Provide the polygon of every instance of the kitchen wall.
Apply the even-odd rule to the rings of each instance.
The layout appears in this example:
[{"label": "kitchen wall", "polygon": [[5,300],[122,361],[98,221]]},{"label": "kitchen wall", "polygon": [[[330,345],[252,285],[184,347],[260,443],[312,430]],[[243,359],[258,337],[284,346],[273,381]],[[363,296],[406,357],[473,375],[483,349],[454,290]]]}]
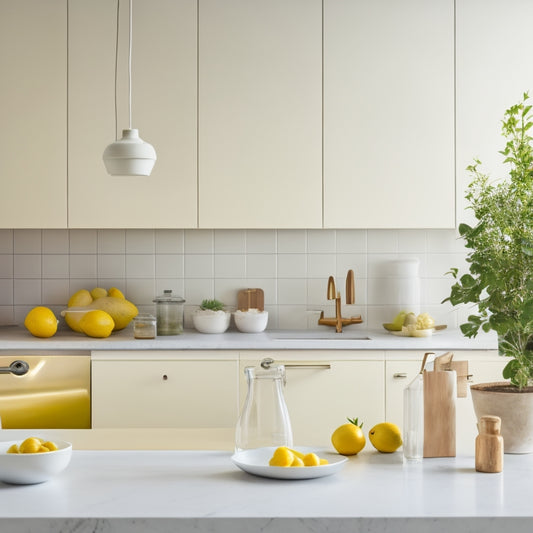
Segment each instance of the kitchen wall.
[{"label": "kitchen wall", "polygon": [[70,294],[81,288],[116,286],[143,311],[153,311],[152,298],[167,288],[186,298],[186,327],[191,325],[190,314],[202,299],[215,297],[234,306],[238,289],[257,286],[265,291],[265,307],[270,312],[268,329],[317,328],[318,310],[324,309],[327,315],[334,315],[334,306],[326,298],[327,278],[336,275],[337,289],[343,293],[347,269],[354,269],[356,278],[356,305],[343,307],[343,316],[361,314],[365,324],[357,327],[380,327],[383,322],[390,321],[395,311],[391,298],[389,281],[385,277],[390,260],[417,257],[420,261],[421,295],[420,310],[430,312],[439,322],[454,328],[463,321],[467,313],[439,303],[449,294],[451,278],[444,274],[453,266],[464,267],[465,251],[454,230],[134,230],[10,230],[0,230],[0,324],[23,323],[26,313],[36,305],[47,305],[57,313],[66,306]]}]

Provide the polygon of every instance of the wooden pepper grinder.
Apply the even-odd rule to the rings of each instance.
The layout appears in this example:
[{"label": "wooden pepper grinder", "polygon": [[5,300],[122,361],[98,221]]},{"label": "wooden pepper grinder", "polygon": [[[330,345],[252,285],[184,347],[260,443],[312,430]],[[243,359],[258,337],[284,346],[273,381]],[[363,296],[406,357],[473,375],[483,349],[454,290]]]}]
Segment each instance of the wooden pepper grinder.
[{"label": "wooden pepper grinder", "polygon": [[504,449],[503,438],[500,433],[501,425],[501,419],[496,416],[481,416],[479,423],[479,434],[476,438],[475,449],[475,467],[476,471],[490,473],[495,473],[502,472],[503,468],[503,457]]}]

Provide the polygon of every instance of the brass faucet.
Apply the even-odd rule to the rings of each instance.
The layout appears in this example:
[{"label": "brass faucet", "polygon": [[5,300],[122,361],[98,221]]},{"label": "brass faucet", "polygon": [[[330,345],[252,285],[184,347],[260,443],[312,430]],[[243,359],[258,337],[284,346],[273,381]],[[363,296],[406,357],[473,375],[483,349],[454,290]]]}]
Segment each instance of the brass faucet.
[{"label": "brass faucet", "polygon": [[[335,318],[324,318],[324,311],[321,311],[320,317],[318,321],[318,325],[335,326],[337,333],[342,333],[342,327],[351,324],[355,324],[362,323],[362,319],[360,315],[355,317],[345,318],[342,317],[341,308],[341,301],[340,292],[336,292],[335,281],[332,275],[328,278],[327,293],[327,300],[335,300],[335,306],[336,314]],[[354,271],[350,269],[347,274],[346,283],[346,304],[350,305],[355,303],[355,292]]]}]

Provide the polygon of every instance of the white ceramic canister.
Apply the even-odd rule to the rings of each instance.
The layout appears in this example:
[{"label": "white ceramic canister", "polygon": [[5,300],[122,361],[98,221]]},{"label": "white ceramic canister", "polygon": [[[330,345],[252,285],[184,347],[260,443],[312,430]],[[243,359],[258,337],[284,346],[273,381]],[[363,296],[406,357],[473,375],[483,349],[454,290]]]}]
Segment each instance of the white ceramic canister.
[{"label": "white ceramic canister", "polygon": [[420,305],[421,293],[419,272],[420,262],[419,258],[412,258],[408,259],[401,259],[390,261],[387,267],[388,279],[386,281],[390,300],[391,312],[391,317],[403,310],[409,311],[418,315],[420,312]]}]

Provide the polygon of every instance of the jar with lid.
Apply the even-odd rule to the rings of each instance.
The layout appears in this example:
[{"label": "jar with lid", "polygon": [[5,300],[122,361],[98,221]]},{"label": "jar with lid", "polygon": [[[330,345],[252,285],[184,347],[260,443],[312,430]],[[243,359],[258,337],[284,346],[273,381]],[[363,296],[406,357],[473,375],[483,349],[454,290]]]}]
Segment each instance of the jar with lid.
[{"label": "jar with lid", "polygon": [[172,294],[172,290],[164,290],[163,294],[154,299],[153,302],[156,303],[157,331],[157,335],[178,335],[183,333],[183,308],[185,301],[182,297],[178,296]]}]

